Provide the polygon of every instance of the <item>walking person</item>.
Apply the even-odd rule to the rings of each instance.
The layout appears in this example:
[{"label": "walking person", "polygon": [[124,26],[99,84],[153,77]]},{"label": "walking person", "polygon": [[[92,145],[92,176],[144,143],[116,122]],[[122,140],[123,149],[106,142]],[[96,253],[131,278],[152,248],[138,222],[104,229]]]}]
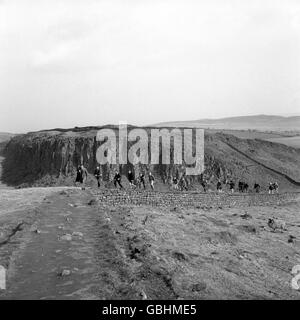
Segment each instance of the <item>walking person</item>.
[{"label": "walking person", "polygon": [[219,193],[222,192],[222,185],[220,180],[218,180],[217,185],[217,190]]},{"label": "walking person", "polygon": [[83,181],[82,176],[81,167],[80,164],[77,168],[76,175],[75,184],[80,183],[84,182]]},{"label": "walking person", "polygon": [[154,190],[154,177],[150,171],[149,173],[149,182],[152,190]]},{"label": "walking person", "polygon": [[231,194],[232,193],[234,193],[235,184],[232,179],[231,181],[230,179],[229,185]]},{"label": "walking person", "polygon": [[204,179],[201,184],[203,188],[203,190],[206,194],[207,191],[207,188],[208,184],[206,179]]},{"label": "walking person", "polygon": [[83,191],[85,189],[85,185],[87,181],[88,176],[88,172],[86,168],[85,168],[83,164],[81,164],[81,171],[82,181],[83,187],[82,186]]},{"label": "walking person", "polygon": [[279,190],[279,186],[277,182],[274,182],[273,185],[274,192],[278,194]]},{"label": "walking person", "polygon": [[146,189],[145,182],[145,178],[144,173],[140,173],[139,178],[139,182],[140,188],[143,184],[144,189]]},{"label": "walking person", "polygon": [[184,174],[179,180],[178,184],[181,191],[185,190],[188,191],[187,184]]},{"label": "walking person", "polygon": [[121,183],[121,176],[118,171],[115,173],[114,180],[114,186],[117,187],[117,183],[119,185],[122,190],[123,188],[123,187]]},{"label": "walking person", "polygon": [[101,167],[97,166],[94,172],[94,175],[97,181],[97,185],[99,189],[100,187],[100,181],[101,175],[100,168]]},{"label": "walking person", "polygon": [[173,178],[173,185],[175,190],[178,190],[178,180],[176,176]]},{"label": "walking person", "polygon": [[255,182],[254,187],[255,192],[258,193],[260,192],[260,185],[259,184]]},{"label": "walking person", "polygon": [[273,194],[274,186],[272,182],[269,182],[269,185],[268,190],[269,194]]},{"label": "walking person", "polygon": [[134,180],[135,178],[133,173],[130,169],[128,172],[128,176],[127,177],[131,187],[135,187]]}]

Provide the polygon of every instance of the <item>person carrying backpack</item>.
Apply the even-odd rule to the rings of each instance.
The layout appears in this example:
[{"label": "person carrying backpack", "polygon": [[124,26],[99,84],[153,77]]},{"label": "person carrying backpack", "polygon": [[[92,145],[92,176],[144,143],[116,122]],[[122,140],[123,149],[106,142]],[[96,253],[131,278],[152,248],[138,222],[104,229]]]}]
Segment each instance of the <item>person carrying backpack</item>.
[{"label": "person carrying backpack", "polygon": [[145,182],[145,177],[143,173],[140,173],[139,178],[140,186],[140,188],[142,184],[145,190],[146,189]]},{"label": "person carrying backpack", "polygon": [[127,175],[128,179],[128,180],[130,184],[130,185],[134,187],[135,186],[134,183],[134,178],[135,180],[133,172],[130,170],[128,171],[128,177]]},{"label": "person carrying backpack", "polygon": [[152,190],[154,190],[154,177],[150,171],[149,174],[149,179],[150,185]]},{"label": "person carrying backpack", "polygon": [[97,166],[94,172],[94,175],[97,181],[98,188],[100,188],[100,181],[101,175],[100,168],[101,167]]},{"label": "person carrying backpack", "polygon": [[119,185],[122,190],[123,188],[123,187],[121,183],[121,176],[118,171],[117,173],[116,171],[114,178],[114,186],[117,187],[117,183]]}]

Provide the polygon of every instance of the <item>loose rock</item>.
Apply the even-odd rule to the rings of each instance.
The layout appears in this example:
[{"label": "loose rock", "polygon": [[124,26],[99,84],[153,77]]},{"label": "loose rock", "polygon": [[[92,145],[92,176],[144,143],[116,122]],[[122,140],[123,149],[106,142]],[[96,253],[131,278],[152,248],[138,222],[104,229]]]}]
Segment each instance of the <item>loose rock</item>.
[{"label": "loose rock", "polygon": [[71,241],[72,239],[72,235],[70,234],[66,234],[60,237],[62,238],[59,239],[66,241]]}]

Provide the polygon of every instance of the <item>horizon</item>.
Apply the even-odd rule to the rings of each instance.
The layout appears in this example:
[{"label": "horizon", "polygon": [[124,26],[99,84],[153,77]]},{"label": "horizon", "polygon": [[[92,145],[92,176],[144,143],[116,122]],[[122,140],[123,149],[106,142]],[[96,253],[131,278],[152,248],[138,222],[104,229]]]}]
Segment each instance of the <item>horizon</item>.
[{"label": "horizon", "polygon": [[[287,114],[283,115],[269,114],[258,114],[248,115],[240,116],[242,115],[236,116],[232,116],[220,118],[204,118],[184,120],[175,120],[155,123],[142,125],[127,122],[128,127],[129,126],[144,127],[149,127],[154,126],[172,123],[176,123],[187,122],[185,123],[200,121],[209,120],[207,121],[218,120],[239,118],[258,117],[278,117],[287,119],[289,118],[300,117],[300,116],[299,112],[295,114]],[[78,128],[93,127],[113,126],[117,126],[120,124],[118,123],[105,123],[101,124],[97,124],[77,125],[79,124],[69,127],[60,127],[56,126],[49,128],[44,128],[36,130],[30,130],[22,132],[14,132],[2,131],[0,127],[0,134],[13,134],[17,135],[20,134],[24,134],[32,132],[46,131],[50,130],[61,129],[65,130],[66,129],[72,129],[78,127]],[[240,129],[231,129],[234,130],[242,130]],[[295,130],[290,130],[293,131]]]},{"label": "horizon", "polygon": [[98,1],[93,0],[61,1],[11,0],[0,2],[0,87],[1,105],[0,130],[6,132],[24,132],[42,130],[46,128],[84,126],[113,123],[123,120],[141,126],[153,123],[210,119],[261,114],[299,114],[300,94],[300,3],[294,0],[262,1],[226,1],[165,0],[148,3],[144,0],[110,1],[106,0]]}]

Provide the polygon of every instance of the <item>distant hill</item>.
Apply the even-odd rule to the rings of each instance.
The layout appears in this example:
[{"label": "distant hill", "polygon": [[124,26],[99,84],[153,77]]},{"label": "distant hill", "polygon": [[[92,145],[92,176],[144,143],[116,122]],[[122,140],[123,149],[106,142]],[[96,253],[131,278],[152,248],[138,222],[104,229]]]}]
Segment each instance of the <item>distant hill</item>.
[{"label": "distant hill", "polygon": [[300,131],[300,116],[293,116],[289,117],[268,115],[256,115],[252,116],[244,116],[224,118],[214,119],[203,119],[187,121],[179,121],[159,123],[154,126],[162,127],[166,126],[173,127],[198,127],[216,129],[226,129],[239,130],[246,129],[266,131]]}]

